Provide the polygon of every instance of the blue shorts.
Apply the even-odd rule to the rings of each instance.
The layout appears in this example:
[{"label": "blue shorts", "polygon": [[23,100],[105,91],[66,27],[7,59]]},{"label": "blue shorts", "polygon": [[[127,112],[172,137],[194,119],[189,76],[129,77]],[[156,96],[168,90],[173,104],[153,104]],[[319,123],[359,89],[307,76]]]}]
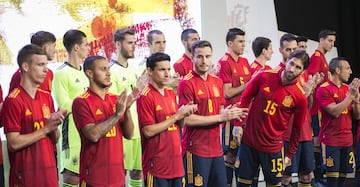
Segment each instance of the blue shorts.
[{"label": "blue shorts", "polygon": [[187,151],[184,159],[184,163],[186,183],[186,187],[204,186],[211,187],[227,187],[227,182],[226,171],[224,163],[224,159],[223,156],[216,157],[212,158],[206,158],[197,156]]},{"label": "blue shorts", "polygon": [[[285,170],[285,173],[303,173],[307,174],[315,169],[315,162],[313,150],[313,142],[311,141],[305,141],[299,143],[297,152],[296,152],[291,161],[292,165],[287,167]],[[285,152],[287,151],[288,143],[289,142],[285,142],[284,147]]]},{"label": "blue shorts", "polygon": [[147,175],[144,187],[183,187],[185,184],[185,179],[186,178],[182,177],[171,179],[166,179],[158,178],[154,176],[148,172]]},{"label": "blue shorts", "polygon": [[266,183],[270,185],[281,185],[283,166],[283,152],[281,151],[277,153],[266,153],[258,151],[244,143],[242,143],[240,147],[240,153],[239,157],[240,161],[239,171],[238,175],[237,182],[238,183],[246,185],[251,185],[254,178],[258,172],[259,165],[261,165]]},{"label": "blue shorts", "polygon": [[319,126],[320,121],[319,123],[319,118],[318,114],[314,114],[316,115],[312,115],[311,118],[311,125],[313,133],[313,136],[316,137],[318,136],[320,129],[320,124]]},{"label": "blue shorts", "polygon": [[227,122],[224,125],[223,129],[222,127],[222,146],[224,155],[229,152],[233,154],[232,155],[236,156],[236,155],[238,151],[238,146],[235,139],[234,138],[232,132],[234,127],[233,123]]},{"label": "blue shorts", "polygon": [[352,173],[353,171],[354,164],[355,160],[354,159],[354,155],[352,150],[352,146],[346,147],[345,147],[326,146],[326,159],[325,163],[326,171],[326,176],[329,177],[335,177],[335,178],[339,177],[339,174]]}]

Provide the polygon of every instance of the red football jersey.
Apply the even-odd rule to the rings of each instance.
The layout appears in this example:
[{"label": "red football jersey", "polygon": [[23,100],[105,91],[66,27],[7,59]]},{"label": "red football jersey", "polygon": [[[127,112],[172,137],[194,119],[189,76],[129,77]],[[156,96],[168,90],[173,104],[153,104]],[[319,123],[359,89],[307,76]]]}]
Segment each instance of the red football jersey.
[{"label": "red football jersey", "polygon": [[246,126],[243,137],[243,142],[255,148],[256,150],[268,153],[275,153],[280,152],[283,146],[283,136],[287,129],[287,122],[293,114],[295,119],[294,121],[290,144],[286,156],[291,158],[296,151],[299,140],[300,133],[306,117],[307,107],[307,101],[304,90],[299,82],[295,81],[294,83],[286,85],[282,85],[281,80],[281,75],[282,71],[266,71],[258,74],[249,84],[242,94],[239,107],[248,107],[252,101],[252,107],[249,113]]},{"label": "red football jersey", "polygon": [[[22,149],[15,152],[8,150],[10,165],[10,173],[9,182],[10,186],[37,186],[41,187],[58,186],[57,170],[54,155],[54,145],[49,137],[45,137],[34,143]],[[4,125],[5,134],[12,132],[18,132],[23,135],[35,132],[45,126],[50,114],[54,112],[54,106],[52,98],[49,92],[39,89],[38,88],[34,99],[20,86],[13,89],[13,91],[8,95],[3,104],[2,121]]]},{"label": "red football jersey", "polygon": [[[166,130],[150,138],[146,138],[141,131],[142,148],[143,152],[142,157],[143,172],[145,177],[148,172],[157,178],[168,179],[178,178],[184,176],[183,160],[182,159],[180,133],[181,127],[176,124],[173,124]],[[143,90],[143,91],[140,97],[137,101],[137,107],[140,130],[146,126],[162,122],[169,118],[176,113],[177,109],[176,96],[173,90],[169,88],[164,88],[164,96],[150,84]]]},{"label": "red football jersey", "polygon": [[[0,105],[3,101],[3,94],[2,89],[0,84]],[[0,164],[3,164],[3,162],[2,149],[0,149]],[[2,127],[3,126],[1,122],[1,109],[0,111],[0,127]],[[1,144],[2,141],[0,139],[0,146],[2,146],[2,142]]]},{"label": "red football jersey", "polygon": [[[330,76],[330,74],[328,64],[324,55],[321,51],[317,50],[316,49],[314,53],[310,58],[310,63],[308,69],[307,67],[307,72],[309,75],[313,75],[319,72],[320,73],[321,72],[325,75],[322,83],[328,80],[329,80]],[[318,113],[319,108],[317,99],[314,94],[313,98],[313,102],[312,106],[310,110],[311,115],[314,115]],[[318,86],[315,91],[316,94],[317,89],[319,86]],[[321,83],[319,84],[320,85],[321,85]]]},{"label": "red football jersey", "polygon": [[[306,141],[310,141],[314,138],[312,136],[311,119],[310,110],[307,110],[307,113],[302,130],[300,132],[300,136],[299,141],[301,142]],[[285,141],[289,142],[291,137],[291,133],[293,124],[294,118],[292,115],[291,117],[288,121],[287,126],[288,124],[288,128],[285,134],[284,139]],[[306,71],[305,71],[299,76],[298,80],[301,84],[303,86],[306,82],[308,79],[308,75]]]},{"label": "red football jersey", "polygon": [[[225,83],[231,83],[234,88],[242,85],[249,81],[251,77],[250,67],[247,59],[242,57],[239,57],[237,61],[234,60],[229,53],[227,53],[219,60],[218,64],[220,65],[219,76],[223,81]],[[240,94],[229,99],[228,97],[226,100],[226,105],[238,103],[240,99]]]},{"label": "red football jersey", "polygon": [[319,87],[317,92],[316,97],[319,103],[319,108],[321,115],[321,119],[318,119],[321,123],[319,135],[319,140],[326,145],[331,146],[352,146],[353,142],[352,135],[352,120],[351,116],[352,108],[352,103],[343,111],[339,117],[335,117],[326,112],[325,109],[326,106],[332,103],[336,104],[342,102],[345,98],[348,92],[348,85],[342,84],[340,88],[329,80],[324,83]]},{"label": "red football jersey", "polygon": [[81,140],[80,163],[80,181],[86,181],[86,183],[92,186],[109,186],[113,187],[117,186],[121,186],[125,184],[124,162],[122,137],[123,137],[120,127],[121,123],[116,125],[103,137],[96,143],[89,141],[84,135],[81,130],[82,127],[89,124],[98,124],[110,118],[114,113],[117,96],[109,93],[107,93],[104,100],[89,89],[84,93],[75,99],[72,106],[74,121],[79,132]]},{"label": "red football jersey", "polygon": [[272,69],[269,65],[265,64],[264,68],[258,61],[254,60],[255,61],[251,64],[250,69],[251,74],[255,74],[254,73],[261,70],[262,71],[266,70],[270,70]]},{"label": "red football jersey", "polygon": [[[209,73],[206,80],[202,79],[198,74],[192,71],[192,72],[185,76],[183,80],[179,84],[178,90],[179,100],[179,106],[187,104],[191,102],[198,105],[198,110],[195,114],[203,116],[217,115],[220,111],[220,106],[224,106],[225,103],[223,90],[222,86],[223,86],[221,79]],[[185,152],[186,150],[198,156],[210,158],[215,157],[221,156],[223,153],[220,140],[220,128],[219,124],[215,124],[210,126],[200,127],[193,127],[185,126],[183,131],[182,144],[183,151]]]},{"label": "red football jersey", "polygon": [[185,54],[183,54],[182,58],[180,58],[177,62],[173,64],[173,69],[174,67],[175,72],[179,73],[182,77],[189,73],[189,72],[193,70],[194,66],[194,65],[190,57]]},{"label": "red football jersey", "polygon": [[[42,84],[38,85],[38,89],[39,88],[46,91],[51,92],[53,76],[53,74],[52,70],[48,69],[44,80]],[[13,75],[11,79],[11,80],[9,88],[9,93],[15,88],[19,86],[20,85],[21,75],[21,71],[18,69]]]}]

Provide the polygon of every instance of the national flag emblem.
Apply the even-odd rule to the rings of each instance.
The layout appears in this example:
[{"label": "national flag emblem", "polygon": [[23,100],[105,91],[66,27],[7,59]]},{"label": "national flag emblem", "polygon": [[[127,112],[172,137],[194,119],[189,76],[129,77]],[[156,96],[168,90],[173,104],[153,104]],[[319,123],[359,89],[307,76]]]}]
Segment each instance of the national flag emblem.
[{"label": "national flag emblem", "polygon": [[219,89],[214,85],[212,88],[214,95],[214,97],[220,97]]},{"label": "national flag emblem", "polygon": [[99,109],[97,109],[95,113],[97,115],[102,115],[104,113]]},{"label": "national flag emblem", "polygon": [[198,90],[198,93],[196,94],[200,95],[204,94],[202,90]]},{"label": "national flag emblem", "polygon": [[285,96],[284,100],[282,102],[283,106],[288,107],[290,107],[291,103],[292,105],[293,100],[292,96],[288,95],[290,96]]},{"label": "national flag emblem", "polygon": [[247,67],[243,66],[243,70],[245,75],[249,75],[249,71]]},{"label": "national flag emblem", "polygon": [[32,113],[29,109],[26,109],[25,114],[25,116],[29,116],[33,114]]},{"label": "national flag emblem", "polygon": [[162,110],[162,107],[159,105],[156,106],[156,111],[158,111]]},{"label": "national flag emblem", "polygon": [[43,105],[42,108],[44,118],[48,119],[50,116],[50,110],[48,106],[47,105]]}]

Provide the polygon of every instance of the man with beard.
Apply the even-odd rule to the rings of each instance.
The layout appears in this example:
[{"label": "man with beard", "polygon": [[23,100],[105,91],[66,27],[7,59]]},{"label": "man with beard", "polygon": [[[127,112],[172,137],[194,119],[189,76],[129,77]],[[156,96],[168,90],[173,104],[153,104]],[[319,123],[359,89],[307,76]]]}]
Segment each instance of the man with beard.
[{"label": "man with beard", "polygon": [[133,132],[133,124],[129,108],[137,97],[132,97],[133,94],[128,97],[125,89],[119,96],[106,92],[111,85],[109,64],[105,58],[100,56],[91,56],[86,59],[84,63],[84,71],[89,80],[90,85],[88,90],[73,101],[72,109],[75,123],[81,138],[80,169],[80,182],[82,186],[92,187],[99,186],[125,186],[124,162],[122,144],[122,138],[131,139]]},{"label": "man with beard", "polygon": [[185,52],[182,57],[173,64],[173,67],[176,73],[177,73],[182,77],[189,73],[194,68],[194,64],[192,63],[191,56],[191,47],[194,42],[201,39],[198,33],[195,29],[190,28],[182,31],[181,36],[181,40],[185,50]]},{"label": "man with beard", "polygon": [[[47,58],[48,62],[54,60],[55,56],[56,37],[52,33],[45,31],[39,31],[37,32],[31,36],[31,43],[40,46],[45,51]],[[44,80],[38,87],[41,89],[51,92],[52,82],[53,78],[53,74],[52,70],[48,69]],[[13,88],[17,87],[20,83],[20,79],[21,75],[20,69],[18,69],[12,76],[9,88],[9,92],[11,92]]]},{"label": "man with beard", "polygon": [[[252,184],[254,177],[258,171],[260,165],[262,168],[267,185],[276,186],[281,186],[282,173],[284,168],[290,164],[290,160],[296,151],[299,139],[300,132],[306,116],[307,108],[307,99],[301,84],[297,80],[298,76],[309,66],[309,57],[305,51],[296,51],[290,55],[285,68],[278,71],[267,71],[259,73],[248,85],[241,97],[239,107],[248,107],[252,102],[252,107],[249,114],[243,134],[239,157],[240,161],[239,174],[237,181],[238,186],[248,186]],[[287,128],[287,122],[292,115],[294,115],[294,120],[292,134],[288,149],[285,155],[285,161],[283,157],[282,149],[284,144],[283,140],[283,136]],[[240,123],[235,123],[233,135],[240,140],[243,129]]]},{"label": "man with beard", "polygon": [[354,78],[350,85],[345,84],[349,79],[352,72],[349,62],[344,58],[338,57],[332,59],[329,64],[329,68],[331,75],[330,79],[319,86],[316,92],[316,97],[318,101],[321,118],[319,137],[320,142],[325,145],[325,155],[326,161],[324,159],[326,175],[326,186],[331,187],[341,187],[345,186],[346,174],[353,172],[354,160],[352,127],[352,118],[359,119],[360,115],[360,110],[359,91],[360,81],[358,78]]},{"label": "man with beard", "polygon": [[[116,49],[117,59],[111,59],[110,66],[112,85],[109,89],[109,92],[113,93],[118,94],[125,90],[131,90],[135,89],[138,77],[134,68],[128,64],[128,59],[134,58],[135,44],[136,41],[134,29],[130,28],[118,29],[120,30],[115,31],[114,36],[114,41]],[[125,170],[130,171],[130,180],[128,183],[128,187],[140,187],[142,183],[141,177],[142,179],[141,148],[141,140],[139,131],[138,120],[138,116],[136,110],[136,105],[132,105],[130,109],[132,117],[134,120],[134,131],[132,139],[128,140],[123,138],[124,158],[124,164]]]},{"label": "man with beard", "polygon": [[180,81],[178,90],[179,100],[179,106],[190,103],[197,104],[198,108],[197,112],[188,116],[185,120],[186,123],[183,132],[182,142],[183,152],[187,154],[184,159],[184,163],[186,174],[186,186],[190,187],[195,186],[226,187],[226,173],[224,163],[223,153],[220,140],[220,124],[224,122],[243,117],[247,115],[247,109],[238,108],[231,105],[224,107],[225,103],[223,87],[223,83],[221,79],[216,76],[209,73],[212,62],[212,47],[209,41],[200,40],[193,43],[192,48],[192,59],[195,68]]}]

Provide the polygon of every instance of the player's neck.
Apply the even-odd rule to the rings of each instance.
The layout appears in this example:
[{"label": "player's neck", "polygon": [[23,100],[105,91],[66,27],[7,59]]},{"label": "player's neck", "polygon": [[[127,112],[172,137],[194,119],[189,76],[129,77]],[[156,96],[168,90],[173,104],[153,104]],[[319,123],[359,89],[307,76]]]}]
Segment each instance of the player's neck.
[{"label": "player's neck", "polygon": [[30,95],[30,97],[34,99],[36,94],[38,84],[37,84],[29,79],[22,76],[20,83],[21,87]]},{"label": "player's neck", "polygon": [[209,73],[210,72],[200,73],[199,72],[195,70],[195,71],[203,80],[207,80],[207,77]]},{"label": "player's neck", "polygon": [[265,66],[266,62],[267,61],[265,57],[260,55],[260,56],[257,57],[256,60],[263,68]]},{"label": "player's neck", "polygon": [[128,59],[123,56],[124,55],[118,54],[117,62],[124,67],[128,67]]},{"label": "player's neck", "polygon": [[239,57],[240,57],[240,54],[235,53],[235,52],[230,50],[229,53],[231,57],[236,61],[234,62],[237,62]]},{"label": "player's neck", "polygon": [[96,94],[101,98],[104,100],[105,98],[106,93],[108,89],[109,88],[102,88],[96,85],[90,83],[90,87],[89,85],[90,90]]},{"label": "player's neck", "polygon": [[151,82],[150,84],[157,90],[158,90],[158,93],[159,91],[161,95],[164,95],[164,90],[165,86],[163,85],[158,84],[152,81]]},{"label": "player's neck", "polygon": [[323,54],[325,55],[327,51],[320,45],[319,45],[317,49],[319,51]]},{"label": "player's neck", "polygon": [[84,60],[80,58],[75,54],[70,54],[68,58],[68,63],[76,69],[79,70],[81,70],[81,65],[83,61]]},{"label": "player's neck", "polygon": [[338,78],[340,77],[335,76],[331,76],[330,81],[334,83],[337,87],[341,87],[341,86],[343,82]]},{"label": "player's neck", "polygon": [[188,56],[191,60],[192,56],[191,52],[190,52],[186,50],[184,54],[187,56]]}]

